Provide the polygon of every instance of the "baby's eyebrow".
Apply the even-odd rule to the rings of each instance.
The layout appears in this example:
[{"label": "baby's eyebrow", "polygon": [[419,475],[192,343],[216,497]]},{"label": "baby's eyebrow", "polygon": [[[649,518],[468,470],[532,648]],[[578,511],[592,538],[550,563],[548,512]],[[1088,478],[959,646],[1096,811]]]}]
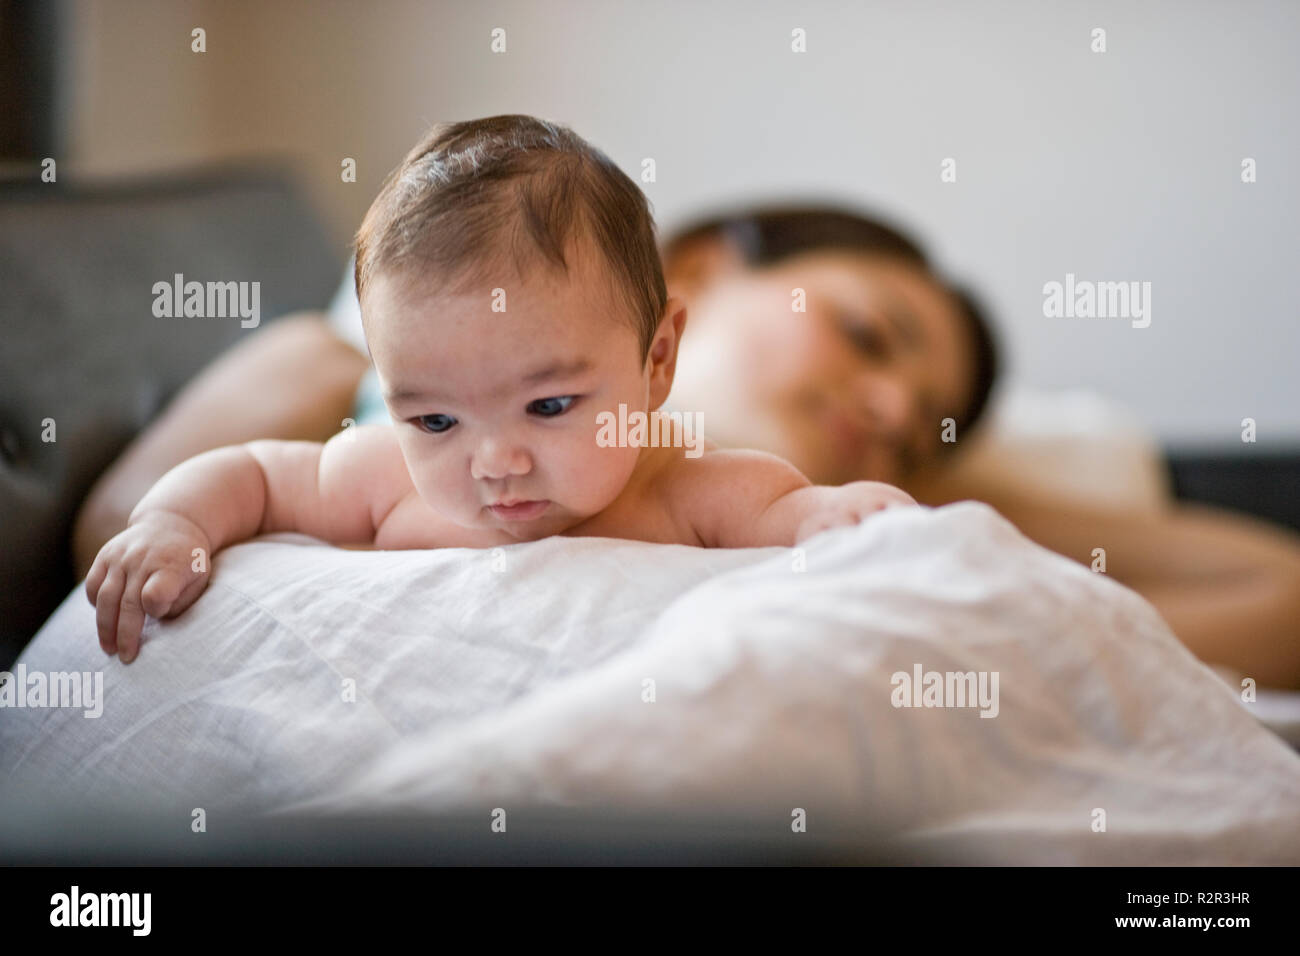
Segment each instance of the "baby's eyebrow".
[{"label": "baby's eyebrow", "polygon": [[554,378],[563,378],[578,375],[591,369],[592,365],[589,359],[584,357],[568,361],[555,361],[524,375],[521,382],[526,385],[535,385]]},{"label": "baby's eyebrow", "polygon": [[384,392],[385,401],[391,404],[400,404],[404,402],[428,398],[430,393],[424,389],[406,389],[402,388]]},{"label": "baby's eyebrow", "polygon": [[[552,361],[523,375],[520,380],[522,385],[530,387],[549,380],[574,376],[590,370],[594,365],[588,357],[582,357],[570,360],[560,360]],[[436,399],[441,396],[437,388],[406,388],[398,387],[384,394],[388,402],[398,404],[409,401]]]}]

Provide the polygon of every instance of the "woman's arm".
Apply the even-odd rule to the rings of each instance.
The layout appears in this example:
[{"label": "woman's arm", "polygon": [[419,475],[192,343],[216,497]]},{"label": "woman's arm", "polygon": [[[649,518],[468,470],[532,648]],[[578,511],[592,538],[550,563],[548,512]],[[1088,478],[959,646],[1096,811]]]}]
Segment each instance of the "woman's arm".
[{"label": "woman's arm", "polygon": [[74,525],[72,547],[77,578],[82,580],[103,543],[125,528],[132,509],[159,478],[177,464],[207,450],[261,438],[323,441],[338,432],[351,412],[358,384],[368,367],[368,359],[335,335],[319,313],[304,313],[277,320],[220,356],[178,394],[161,416],[141,433],[94,485],[81,508]]},{"label": "woman's arm", "polygon": [[1173,503],[1158,511],[1110,510],[1063,499],[1038,498],[1004,488],[970,488],[971,494],[944,498],[972,497],[989,503],[1035,542],[1090,567],[1094,563],[1093,549],[1104,548],[1106,573],[1150,600],[1184,644],[1203,661],[1232,668],[1264,685],[1300,689],[1300,536],[1256,519],[1199,505]]}]

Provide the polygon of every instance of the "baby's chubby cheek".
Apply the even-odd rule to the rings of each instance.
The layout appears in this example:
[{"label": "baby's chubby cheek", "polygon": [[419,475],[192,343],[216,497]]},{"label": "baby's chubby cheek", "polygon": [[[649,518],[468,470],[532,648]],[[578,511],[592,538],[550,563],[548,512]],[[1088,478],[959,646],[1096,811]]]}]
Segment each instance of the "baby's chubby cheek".
[{"label": "baby's chubby cheek", "polygon": [[585,518],[598,513],[615,501],[626,487],[635,470],[640,450],[634,447],[598,447],[593,440],[591,449],[585,455],[575,458],[569,465],[569,483],[573,510],[580,511]]},{"label": "baby's chubby cheek", "polygon": [[599,447],[594,430],[583,429],[555,435],[551,441],[534,446],[532,472],[518,481],[520,494],[552,500],[557,507],[551,510],[570,516],[572,524],[590,517],[602,511],[618,497],[635,465],[638,449],[618,447]]},{"label": "baby's chubby cheek", "polygon": [[404,439],[400,442],[402,452],[412,484],[422,501],[434,511],[453,522],[465,526],[477,523],[482,503],[476,496],[476,490],[468,474],[458,474],[436,456],[422,455],[408,445]]},{"label": "baby's chubby cheek", "polygon": [[482,503],[474,494],[472,483],[466,475],[457,480],[452,476],[443,474],[440,470],[407,461],[415,488],[421,499],[434,511],[457,524],[469,526],[479,522]]}]

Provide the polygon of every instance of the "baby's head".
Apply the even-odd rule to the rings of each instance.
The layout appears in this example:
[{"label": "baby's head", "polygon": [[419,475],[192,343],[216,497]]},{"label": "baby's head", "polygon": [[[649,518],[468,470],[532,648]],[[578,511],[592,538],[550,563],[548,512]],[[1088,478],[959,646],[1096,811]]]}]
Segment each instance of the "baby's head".
[{"label": "baby's head", "polygon": [[[605,156],[562,125],[513,115],[435,126],[388,178],[364,220],[356,240],[356,281],[368,347],[416,489],[431,506],[460,526],[502,529],[522,540],[558,533],[607,508],[627,485],[642,449],[602,446],[596,442],[598,412],[651,411],[664,403],[671,385],[686,310],[667,295],[648,204],[640,189]],[[533,501],[547,504],[505,512],[494,504]]]}]

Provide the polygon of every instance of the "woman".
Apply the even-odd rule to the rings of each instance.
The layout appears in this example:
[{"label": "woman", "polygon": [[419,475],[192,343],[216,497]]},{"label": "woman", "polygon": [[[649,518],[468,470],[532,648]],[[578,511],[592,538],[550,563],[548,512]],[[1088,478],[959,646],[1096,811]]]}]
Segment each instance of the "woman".
[{"label": "woman", "polygon": [[[1088,565],[1095,547],[1107,549],[1107,573],[1149,599],[1184,643],[1204,661],[1232,668],[1264,685],[1300,688],[1300,544],[1291,534],[1245,517],[1177,503],[1153,512],[1104,510],[957,476],[951,456],[979,422],[997,372],[996,349],[975,300],[938,277],[917,245],[891,227],[837,208],[775,207],[716,217],[681,232],[664,246],[664,267],[671,294],[685,298],[691,311],[671,399],[674,408],[704,412],[710,440],[782,454],[819,484],[871,479],[899,484],[925,505],[975,498],[991,504],[1035,542]],[[325,440],[348,418],[387,420],[373,387],[349,279],[331,310],[334,329],[313,315],[284,318],[216,360],[121,457],[91,491],[74,528],[74,554],[82,577],[101,544],[123,527],[133,505],[166,469],[205,449],[262,437]]]}]

